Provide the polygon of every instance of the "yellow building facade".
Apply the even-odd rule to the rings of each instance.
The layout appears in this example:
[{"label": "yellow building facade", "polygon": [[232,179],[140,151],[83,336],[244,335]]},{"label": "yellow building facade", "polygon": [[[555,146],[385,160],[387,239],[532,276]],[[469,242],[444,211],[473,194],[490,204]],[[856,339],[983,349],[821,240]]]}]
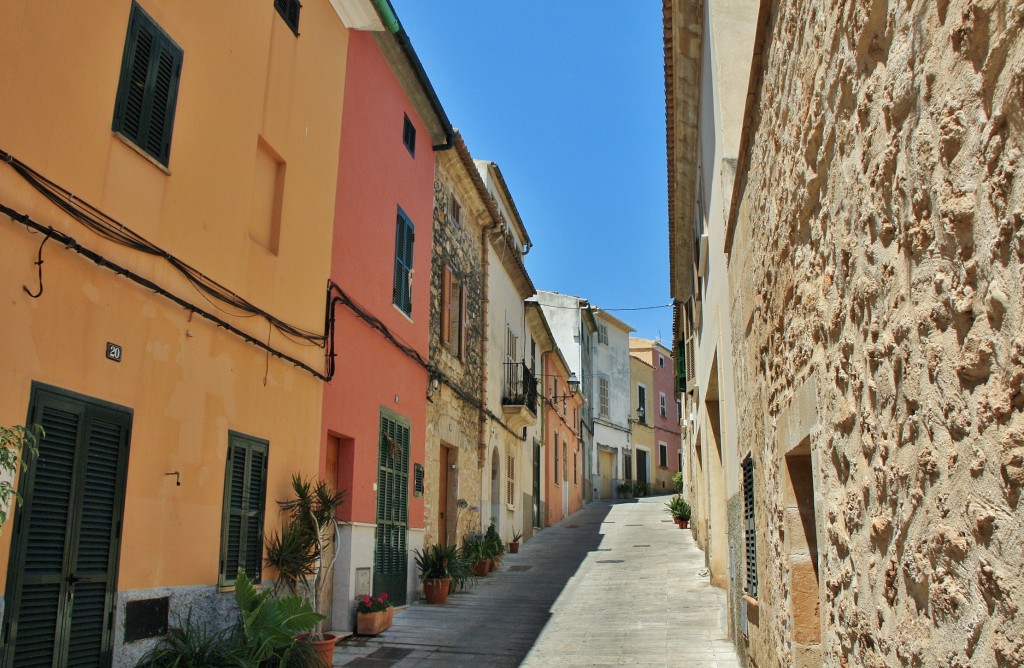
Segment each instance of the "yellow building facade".
[{"label": "yellow building facade", "polygon": [[260,572],[263,534],[279,524],[275,501],[286,497],[293,472],[315,475],[319,466],[327,284],[348,31],[333,3],[323,0],[271,3],[228,0],[197,8],[165,0],[64,3],[10,0],[0,5],[0,224],[0,314],[5,324],[0,356],[0,425],[42,423],[47,432],[40,455],[17,483],[26,501],[0,535],[4,666],[42,661],[56,665],[130,665],[153,642],[147,636],[186,610],[230,622],[235,565]]}]

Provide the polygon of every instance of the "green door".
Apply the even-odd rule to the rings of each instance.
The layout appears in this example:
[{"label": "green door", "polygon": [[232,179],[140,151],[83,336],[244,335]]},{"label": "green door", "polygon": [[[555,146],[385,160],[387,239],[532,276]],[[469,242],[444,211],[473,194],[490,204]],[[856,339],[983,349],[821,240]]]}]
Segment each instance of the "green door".
[{"label": "green door", "polygon": [[377,499],[377,521],[373,586],[374,594],[386,591],[396,606],[407,603],[407,563],[408,497],[410,445],[410,428],[408,422],[393,413],[382,411],[380,421],[379,460]]},{"label": "green door", "polygon": [[4,627],[4,666],[98,666],[111,664],[116,581],[127,459],[132,416],[131,410],[39,385],[34,385],[28,423],[39,423],[45,430],[38,459],[29,462],[29,472],[21,477],[18,490],[26,500],[13,523],[13,541],[6,589],[9,608]]}]

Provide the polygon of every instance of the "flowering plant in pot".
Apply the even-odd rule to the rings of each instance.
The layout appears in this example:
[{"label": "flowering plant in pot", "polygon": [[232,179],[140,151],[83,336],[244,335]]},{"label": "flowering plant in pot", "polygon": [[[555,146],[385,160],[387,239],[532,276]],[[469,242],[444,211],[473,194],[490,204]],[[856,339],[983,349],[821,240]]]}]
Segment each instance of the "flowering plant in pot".
[{"label": "flowering plant in pot", "polygon": [[358,602],[357,615],[357,634],[362,635],[376,635],[392,626],[394,609],[386,592],[381,592],[378,596],[374,597],[367,595],[357,597]]}]

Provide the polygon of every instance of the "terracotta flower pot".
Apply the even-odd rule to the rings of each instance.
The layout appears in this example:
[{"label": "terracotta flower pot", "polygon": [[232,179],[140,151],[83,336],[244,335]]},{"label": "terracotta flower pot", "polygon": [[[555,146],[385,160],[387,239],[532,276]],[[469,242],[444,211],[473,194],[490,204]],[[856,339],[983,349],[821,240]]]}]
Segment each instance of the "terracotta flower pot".
[{"label": "terracotta flower pot", "polygon": [[374,612],[358,612],[357,617],[357,631],[358,635],[372,636],[377,635],[391,627],[393,616],[393,607],[390,607],[385,610]]},{"label": "terracotta flower pot", "polygon": [[517,542],[511,542],[513,543],[509,543],[509,553],[513,554],[517,554],[519,552],[519,548],[520,544]]},{"label": "terracotta flower pot", "polygon": [[688,527],[688,520],[679,520],[678,523],[679,528],[683,529],[687,529]]},{"label": "terracotta flower pot", "polygon": [[483,559],[485,560],[480,560],[474,563],[472,567],[474,575],[480,577],[484,577],[489,573],[490,569],[490,564],[489,560]]},{"label": "terracotta flower pot", "polygon": [[303,637],[303,641],[314,646],[318,655],[322,661],[324,665],[332,665],[333,659],[334,648],[339,639],[335,634],[323,633],[323,640],[313,640],[307,634]]},{"label": "terracotta flower pot", "polygon": [[430,578],[423,581],[425,598],[429,604],[444,604],[448,596],[451,582],[451,578]]}]

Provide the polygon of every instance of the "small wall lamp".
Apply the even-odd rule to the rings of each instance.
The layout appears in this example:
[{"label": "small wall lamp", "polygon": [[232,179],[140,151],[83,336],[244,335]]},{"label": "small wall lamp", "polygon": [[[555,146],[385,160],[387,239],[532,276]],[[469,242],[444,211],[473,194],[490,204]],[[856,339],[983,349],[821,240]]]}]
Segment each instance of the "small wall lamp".
[{"label": "small wall lamp", "polygon": [[569,393],[564,395],[556,395],[551,397],[549,401],[553,403],[553,402],[561,400],[564,404],[565,400],[574,397],[579,392],[580,382],[575,373],[571,373],[567,380],[568,384]]}]

